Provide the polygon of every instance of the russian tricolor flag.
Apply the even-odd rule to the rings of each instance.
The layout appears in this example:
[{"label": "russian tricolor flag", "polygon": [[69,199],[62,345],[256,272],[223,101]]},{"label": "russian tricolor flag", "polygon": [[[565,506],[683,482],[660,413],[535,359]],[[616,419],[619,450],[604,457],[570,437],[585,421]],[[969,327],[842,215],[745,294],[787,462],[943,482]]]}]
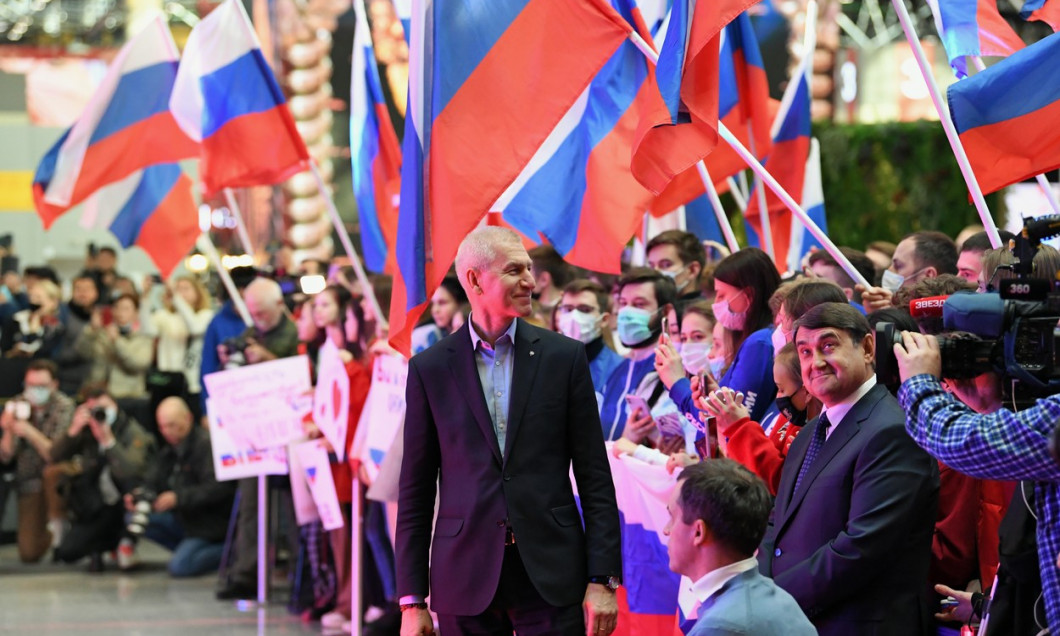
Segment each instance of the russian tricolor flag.
[{"label": "russian tricolor flag", "polygon": [[995,0],[926,0],[933,14],[938,32],[945,48],[951,65],[959,79],[967,76],[967,65],[966,56],[989,56],[1006,57],[1023,48],[1025,44],[999,13]]},{"label": "russian tricolor flag", "polygon": [[401,150],[386,105],[369,29],[362,2],[353,2],[356,19],[352,65],[350,132],[353,191],[357,201],[360,231],[365,264],[371,271],[384,272],[388,252],[394,244],[396,235],[401,172]]},{"label": "russian tricolor flag", "polygon": [[391,312],[391,343],[399,350],[408,353],[410,332],[453,260],[460,241],[473,230],[519,175],[628,34],[631,27],[603,0],[493,0],[487,3],[476,0],[416,0],[413,5],[410,45],[410,79],[404,143],[393,302]]},{"label": "russian tricolor flag", "polygon": [[[640,94],[652,89],[648,82],[649,62],[631,41],[624,41],[560,121],[519,177],[492,208],[503,213],[504,221],[523,235],[549,242],[569,263],[596,271],[619,273],[622,250],[638,228],[654,197],[632,175],[628,164],[637,121],[635,104]],[[631,0],[614,0],[611,5],[646,38],[651,38],[638,11]]]},{"label": "russian tricolor flag", "polygon": [[200,232],[196,207],[191,190],[192,183],[176,163],[152,165],[134,172],[124,179],[104,187],[85,202],[85,211],[81,221],[82,227],[108,229],[118,240],[124,249],[136,245],[146,252],[164,277],[168,277],[193,246]]},{"label": "russian tricolor flag", "polygon": [[950,113],[976,176],[984,193],[990,193],[1008,185],[1060,167],[1060,126],[1056,125],[1060,112],[1060,78],[1055,70],[1060,66],[1060,35],[1053,34],[975,75],[951,85],[947,90]]},{"label": "russian tricolor flag", "polygon": [[719,36],[722,28],[758,0],[721,0],[717,2],[690,0],[675,0],[655,73],[661,100],[647,100],[642,106],[631,168],[637,179],[655,194],[662,193],[675,177],[688,170],[714,150],[718,140],[717,125],[719,113]]},{"label": "russian tricolor flag", "polygon": [[35,205],[45,227],[50,227],[55,219],[102,187],[149,165],[194,157],[198,146],[180,129],[169,110],[170,95],[177,72],[178,53],[165,20],[160,16],[122,47],[81,117],[42,158],[34,177],[33,189]]},{"label": "russian tricolor flag", "polygon": [[[777,122],[772,150],[764,165],[787,192],[799,200],[804,189],[807,159],[809,155],[811,127],[808,75],[812,58],[808,57],[796,71],[786,92],[777,116]],[[782,201],[771,191],[766,191],[766,198],[772,236],[775,262],[781,270],[789,265],[789,245],[792,232],[792,215]],[[763,239],[760,218],[760,197],[753,192],[746,211],[749,245],[762,245]]]},{"label": "russian tricolor flag", "polygon": [[1020,12],[1020,16],[1025,20],[1046,22],[1054,31],[1060,30],[1060,4],[1055,0],[1026,0]]},{"label": "russian tricolor flag", "polygon": [[194,27],[188,39],[177,75],[170,106],[181,128],[193,139],[200,142],[200,177],[206,194],[230,188],[278,183],[308,167],[309,157],[306,147],[296,128],[283,94],[262,54],[246,11],[239,0],[226,0]]}]

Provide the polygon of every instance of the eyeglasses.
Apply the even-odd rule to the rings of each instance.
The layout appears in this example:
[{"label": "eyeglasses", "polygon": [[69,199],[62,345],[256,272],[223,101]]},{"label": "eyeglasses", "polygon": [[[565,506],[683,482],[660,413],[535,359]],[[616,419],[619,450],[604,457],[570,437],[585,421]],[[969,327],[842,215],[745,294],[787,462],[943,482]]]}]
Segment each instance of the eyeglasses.
[{"label": "eyeglasses", "polygon": [[561,304],[557,308],[560,313],[569,313],[573,311],[578,311],[587,314],[594,314],[600,312],[598,307],[583,304],[579,305]]}]

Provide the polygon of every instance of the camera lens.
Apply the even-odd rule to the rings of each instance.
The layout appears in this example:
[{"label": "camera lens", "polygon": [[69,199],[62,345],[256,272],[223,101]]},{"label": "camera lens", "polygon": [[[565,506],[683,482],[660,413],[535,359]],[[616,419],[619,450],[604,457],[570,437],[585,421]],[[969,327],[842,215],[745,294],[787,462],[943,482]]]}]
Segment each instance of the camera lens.
[{"label": "camera lens", "polygon": [[91,417],[99,423],[105,423],[107,418],[105,409],[101,407],[93,407],[90,412]]}]

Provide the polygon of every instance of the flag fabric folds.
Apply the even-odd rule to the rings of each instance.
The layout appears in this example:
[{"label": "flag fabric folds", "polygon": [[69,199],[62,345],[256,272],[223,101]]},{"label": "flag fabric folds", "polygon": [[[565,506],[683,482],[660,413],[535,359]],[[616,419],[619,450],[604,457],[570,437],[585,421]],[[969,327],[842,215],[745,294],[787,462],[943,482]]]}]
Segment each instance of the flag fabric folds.
[{"label": "flag fabric folds", "polygon": [[204,190],[207,194],[230,188],[278,183],[309,166],[308,151],[296,128],[283,94],[262,54],[248,16],[240,0],[226,0],[194,27],[188,39],[174,85],[170,106],[181,128],[193,139],[200,142],[200,175]]},{"label": "flag fabric folds", "polygon": [[655,72],[659,93],[643,101],[631,165],[634,175],[647,189],[656,194],[662,193],[674,178],[686,171],[714,150],[718,142],[717,126],[719,111],[719,35],[724,26],[758,0],[722,0],[715,2],[688,0],[675,0]]},{"label": "flag fabric folds", "polygon": [[1047,24],[1055,31],[1060,30],[1060,3],[1056,0],[1026,0],[1021,8],[1020,15],[1024,20],[1037,21],[1041,21]]},{"label": "flag fabric folds", "polygon": [[459,242],[472,230],[518,177],[559,122],[628,35],[630,27],[611,7],[600,0],[493,0],[487,3],[474,0],[416,0],[413,5],[410,47],[410,77],[404,141],[393,304],[391,310],[391,344],[407,354],[410,333],[454,259]]},{"label": "flag fabric folds", "polygon": [[1054,71],[1060,64],[1060,35],[1053,34],[975,75],[951,85],[947,90],[951,116],[984,194],[992,192],[1008,185],[1060,167],[1060,128],[1055,125],[1060,112],[1060,80]]},{"label": "flag fabric folds", "polygon": [[[637,120],[636,101],[641,94],[653,88],[648,84],[649,62],[632,42],[624,41],[564,116],[520,175],[492,208],[503,211],[504,221],[525,236],[547,241],[571,264],[597,271],[619,273],[621,254],[654,198],[632,175],[628,164]],[[632,0],[613,0],[613,6],[644,38],[650,36]]]},{"label": "flag fabric folds", "polygon": [[[805,62],[797,68],[777,116],[779,123],[771,151],[764,164],[785,190],[798,201],[804,189],[806,163],[809,155],[811,126],[810,113],[810,97],[807,66]],[[770,221],[775,264],[782,270],[788,265],[788,255],[793,219],[790,210],[771,190],[767,190],[765,199]],[[750,245],[760,245],[764,243],[760,217],[761,213],[760,198],[756,192],[752,192],[745,215],[749,231],[748,237]]]},{"label": "flag fabric folds", "polygon": [[85,213],[81,220],[82,227],[108,229],[125,249],[137,244],[145,251],[164,277],[168,277],[193,246],[200,232],[196,207],[191,191],[192,183],[176,163],[154,165],[135,171],[124,179],[105,186],[85,202]]},{"label": "flag fabric folds", "polygon": [[1006,57],[1025,46],[1021,39],[998,12],[996,0],[928,0],[937,28],[951,65],[959,79],[968,75],[966,56],[989,56]]},{"label": "flag fabric folds", "polygon": [[160,15],[122,47],[82,115],[47,152],[39,164],[33,180],[34,203],[46,229],[50,227],[58,217],[105,185],[123,179],[133,172],[156,163],[171,162],[195,156],[198,147],[179,127],[169,110],[169,100],[177,70],[178,53],[164,19]]},{"label": "flag fabric folds", "polygon": [[351,162],[353,190],[357,203],[362,248],[366,267],[375,272],[384,272],[387,253],[393,246],[397,229],[398,199],[400,188],[401,151],[385,101],[367,20],[362,2],[353,2],[356,19],[351,78],[350,123]]}]

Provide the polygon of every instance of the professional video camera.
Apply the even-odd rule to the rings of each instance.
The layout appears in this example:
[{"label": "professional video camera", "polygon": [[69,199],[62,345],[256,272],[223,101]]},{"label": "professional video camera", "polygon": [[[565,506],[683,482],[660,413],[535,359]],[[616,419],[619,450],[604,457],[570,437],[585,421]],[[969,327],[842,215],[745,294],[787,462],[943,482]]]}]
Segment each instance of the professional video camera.
[{"label": "professional video camera", "polygon": [[[1005,399],[1016,403],[1017,407],[1028,405],[1038,398],[1060,392],[1060,282],[1031,277],[1033,257],[1044,239],[1060,234],[1060,214],[1026,220],[1022,231],[1010,244],[1015,263],[998,267],[1012,270],[1016,277],[1000,281],[997,293],[960,292],[952,295],[916,299],[909,304],[913,318],[942,317],[945,333],[938,336],[942,361],[942,378],[972,378],[989,371],[997,371],[1004,379]],[[893,344],[901,342],[901,335],[892,323],[880,322],[876,328],[876,356],[877,378],[893,390],[899,383],[897,364],[893,352]]]}]

